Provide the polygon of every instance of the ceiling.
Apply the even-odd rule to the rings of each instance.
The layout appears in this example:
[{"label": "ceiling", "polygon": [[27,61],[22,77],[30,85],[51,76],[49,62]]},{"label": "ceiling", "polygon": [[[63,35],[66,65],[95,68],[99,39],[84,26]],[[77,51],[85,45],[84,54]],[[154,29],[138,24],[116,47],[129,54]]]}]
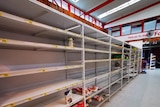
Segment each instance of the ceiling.
[{"label": "ceiling", "polygon": [[107,0],[79,0],[79,1],[75,3],[71,0],[66,0],[64,1],[68,2],[73,5],[86,12],[88,12],[88,11],[93,9],[94,8],[95,8],[100,5],[105,5],[103,6],[102,6],[98,9],[90,13],[90,15],[94,17],[102,22],[106,23],[119,18],[123,16],[127,15],[131,13],[141,9],[145,7],[155,3],[159,1],[160,1],[160,0],[142,0],[130,6],[119,11],[112,14],[101,19],[98,19],[97,16],[101,14],[118,6],[130,0],[109,0],[107,1],[111,1],[110,3],[106,4],[105,3]]}]

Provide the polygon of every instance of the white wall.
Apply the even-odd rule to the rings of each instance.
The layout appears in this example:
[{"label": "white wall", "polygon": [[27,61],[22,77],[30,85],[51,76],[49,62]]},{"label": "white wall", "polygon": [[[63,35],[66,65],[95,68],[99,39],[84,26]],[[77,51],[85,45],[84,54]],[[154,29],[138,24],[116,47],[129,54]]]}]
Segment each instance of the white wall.
[{"label": "white wall", "polygon": [[128,43],[138,48],[142,49],[143,45],[143,41],[136,41],[132,42],[130,42]]},{"label": "white wall", "polygon": [[160,11],[159,13],[160,9],[160,4],[156,5],[145,10],[138,13],[134,14],[130,16],[117,21],[107,25],[105,25],[105,28],[107,28],[119,25],[131,22],[134,22],[140,20],[145,19],[156,16],[160,15]]}]

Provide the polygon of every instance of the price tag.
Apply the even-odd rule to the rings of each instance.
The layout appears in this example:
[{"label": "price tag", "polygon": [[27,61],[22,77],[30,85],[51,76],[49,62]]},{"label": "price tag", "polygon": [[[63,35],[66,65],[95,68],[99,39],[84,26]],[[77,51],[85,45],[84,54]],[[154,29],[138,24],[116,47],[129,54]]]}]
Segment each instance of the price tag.
[{"label": "price tag", "polygon": [[55,48],[58,48],[57,44],[56,46],[55,44]]},{"label": "price tag", "polygon": [[60,88],[58,88],[57,91],[60,91]]},{"label": "price tag", "polygon": [[13,107],[16,105],[13,103],[8,106]]},{"label": "price tag", "polygon": [[8,77],[10,75],[8,74],[3,74],[4,77]]},{"label": "price tag", "polygon": [[2,16],[2,12],[0,10],[0,16]]},{"label": "price tag", "polygon": [[66,69],[68,69],[68,66],[66,66]]},{"label": "price tag", "polygon": [[46,70],[44,69],[42,69],[42,72],[46,72]]},{"label": "price tag", "polygon": [[2,39],[3,44],[4,43],[7,43],[7,40],[6,39]]},{"label": "price tag", "polygon": [[28,25],[29,24],[32,24],[32,21],[31,20],[27,20]]},{"label": "price tag", "polygon": [[43,96],[46,96],[47,94],[48,93],[43,93]]},{"label": "price tag", "polygon": [[58,28],[55,28],[56,31],[58,31]]},{"label": "price tag", "polygon": [[30,101],[33,99],[31,98],[26,99],[29,101]]}]

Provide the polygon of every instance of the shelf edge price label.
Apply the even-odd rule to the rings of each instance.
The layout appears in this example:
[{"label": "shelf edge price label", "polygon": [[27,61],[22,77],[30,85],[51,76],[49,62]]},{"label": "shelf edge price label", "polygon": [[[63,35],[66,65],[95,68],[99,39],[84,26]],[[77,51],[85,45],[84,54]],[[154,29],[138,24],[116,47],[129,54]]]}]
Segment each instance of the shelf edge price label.
[{"label": "shelf edge price label", "polygon": [[47,94],[48,93],[43,93],[43,96],[46,96]]},{"label": "shelf edge price label", "polygon": [[2,16],[2,12],[0,10],[0,16]]},{"label": "shelf edge price label", "polygon": [[16,105],[13,103],[8,106],[13,107]]},{"label": "shelf edge price label", "polygon": [[60,88],[58,88],[57,91],[60,91]]},{"label": "shelf edge price label", "polygon": [[28,25],[29,24],[32,24],[33,23],[32,20],[27,20]]},{"label": "shelf edge price label", "polygon": [[46,69],[42,69],[42,72],[46,72]]},{"label": "shelf edge price label", "polygon": [[10,75],[8,74],[0,74],[4,76],[4,77],[8,77]]},{"label": "shelf edge price label", "polygon": [[58,48],[58,45],[53,46],[56,48]]},{"label": "shelf edge price label", "polygon": [[6,39],[2,39],[2,43],[7,43],[7,40]]},{"label": "shelf edge price label", "polygon": [[27,98],[28,101],[31,101],[33,99],[31,98]]}]

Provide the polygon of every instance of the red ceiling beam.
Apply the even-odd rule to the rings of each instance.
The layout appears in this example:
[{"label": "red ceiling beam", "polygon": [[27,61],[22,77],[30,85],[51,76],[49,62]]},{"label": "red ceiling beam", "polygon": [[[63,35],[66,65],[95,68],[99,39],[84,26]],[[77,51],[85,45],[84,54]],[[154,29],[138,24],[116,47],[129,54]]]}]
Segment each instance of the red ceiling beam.
[{"label": "red ceiling beam", "polygon": [[86,12],[85,14],[88,15],[93,12],[109,4],[115,0],[108,0],[99,5]]},{"label": "red ceiling beam", "polygon": [[[106,22],[106,24],[109,24],[117,21],[132,15],[140,12],[144,10],[159,4],[160,2],[159,0],[158,2],[156,2],[152,4],[140,9],[136,11],[123,16],[109,22]],[[157,11],[158,11],[158,10],[157,9]]]}]

